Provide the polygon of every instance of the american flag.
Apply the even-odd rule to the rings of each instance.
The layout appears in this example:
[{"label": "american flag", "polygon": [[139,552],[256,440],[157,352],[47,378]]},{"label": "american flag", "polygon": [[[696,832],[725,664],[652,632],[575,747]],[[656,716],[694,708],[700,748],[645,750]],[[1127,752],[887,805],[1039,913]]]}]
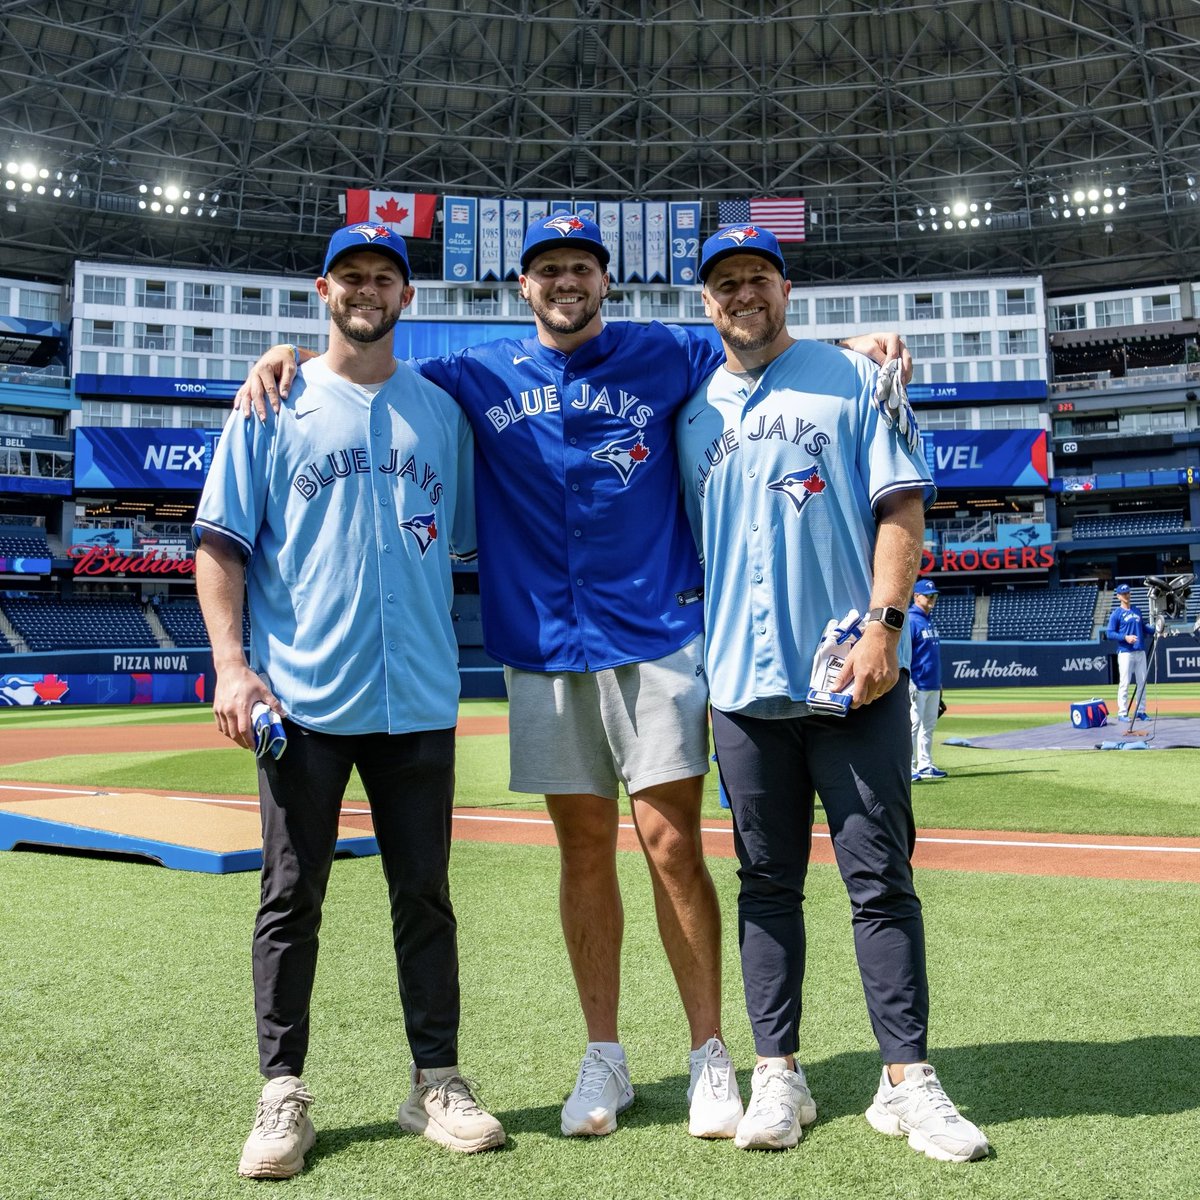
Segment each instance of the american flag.
[{"label": "american flag", "polygon": [[805,242],[805,201],[801,198],[784,199],[743,199],[718,202],[718,218],[720,225],[747,223],[759,224],[774,234],[782,242]]}]

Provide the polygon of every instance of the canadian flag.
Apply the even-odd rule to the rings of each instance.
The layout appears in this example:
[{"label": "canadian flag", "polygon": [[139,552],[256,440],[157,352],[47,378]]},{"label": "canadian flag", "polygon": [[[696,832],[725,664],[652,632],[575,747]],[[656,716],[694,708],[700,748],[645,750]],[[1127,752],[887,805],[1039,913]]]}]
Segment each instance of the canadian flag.
[{"label": "canadian flag", "polygon": [[395,232],[405,237],[431,238],[437,197],[430,194],[397,193],[349,188],[346,193],[346,224],[353,224],[365,222],[386,224]]}]

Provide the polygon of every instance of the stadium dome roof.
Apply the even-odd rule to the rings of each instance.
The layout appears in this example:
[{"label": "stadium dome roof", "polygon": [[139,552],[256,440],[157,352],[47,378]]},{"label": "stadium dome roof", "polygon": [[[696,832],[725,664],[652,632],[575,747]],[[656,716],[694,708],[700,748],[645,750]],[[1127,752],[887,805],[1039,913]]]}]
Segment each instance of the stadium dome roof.
[{"label": "stadium dome roof", "polygon": [[[62,278],[76,258],[309,273],[349,188],[526,198],[703,200],[705,229],[717,224],[714,202],[723,198],[805,196],[810,232],[793,275],[824,282],[1040,271],[1055,292],[1200,276],[1200,5],[1149,0],[1062,3],[820,0],[805,5],[733,0],[667,0],[657,3],[532,0],[321,3],[316,0],[145,0],[126,6],[102,0],[7,2],[0,51],[0,156],[45,166],[62,197],[6,190],[0,208],[0,272]],[[215,218],[154,217],[137,209],[138,187],[168,180],[220,197]],[[920,230],[917,215],[960,201],[992,204],[990,227]],[[1125,186],[1125,209],[1062,217],[1062,197]],[[417,275],[441,275],[437,232],[412,248]]]}]

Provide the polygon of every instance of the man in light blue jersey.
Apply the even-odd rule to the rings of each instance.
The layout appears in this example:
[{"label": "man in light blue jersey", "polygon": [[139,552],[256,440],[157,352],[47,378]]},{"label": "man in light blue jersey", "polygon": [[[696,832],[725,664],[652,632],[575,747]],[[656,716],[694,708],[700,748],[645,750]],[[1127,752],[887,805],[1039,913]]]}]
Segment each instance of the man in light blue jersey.
[{"label": "man in light blue jersey", "polygon": [[[677,410],[723,360],[719,348],[675,325],[603,321],[609,257],[597,225],[576,215],[556,213],[530,223],[522,249],[520,287],[536,324],[535,337],[496,339],[413,365],[461,404],[475,431],[480,583],[485,649],[504,666],[509,698],[511,788],[545,796],[561,858],[560,913],[587,1034],[584,1054],[559,1122],[564,1136],[606,1136],[635,1097],[618,1021],[624,916],[615,860],[622,786],[649,866],[658,924],[689,1026],[688,1129],[696,1137],[732,1137],[743,1111],[733,1066],[720,1034],[720,921],[716,893],[703,856],[700,825],[703,774],[708,770],[707,691],[702,663],[702,575],[679,499],[679,475],[672,434]],[[251,382],[268,393],[285,388],[292,369],[291,349],[265,357]],[[886,339],[871,335],[856,344],[872,351]]]},{"label": "man in light blue jersey", "polygon": [[905,613],[922,546],[924,508],[935,496],[926,465],[908,442],[880,425],[874,365],[826,344],[792,339],[784,323],[790,288],[778,242],[765,228],[747,225],[726,227],[705,241],[701,261],[704,305],[726,349],[724,364],[682,409],[676,427],[685,502],[704,562],[707,669],[719,770],[732,807],[739,867],[739,936],[745,993],[757,1051],[750,1103],[736,1130],[735,1145],[749,1149],[791,1149],[817,1113],[797,1056],[805,959],[803,896],[818,791],[850,899],[857,960],[884,1069],[867,1121],[934,1158],[962,1162],[987,1154],[987,1138],[952,1105],[926,1058],[928,1000],[922,916],[909,864],[916,836],[910,801],[908,700]]},{"label": "man in light blue jersey", "polygon": [[[258,775],[263,837],[261,901],[253,939],[253,971],[260,1068],[267,1081],[238,1168],[243,1177],[285,1178],[299,1173],[316,1136],[307,1112],[313,1098],[303,1080],[322,905],[334,855],[341,799],[356,767],[368,797],[388,888],[400,997],[412,1060],[409,1095],[397,1114],[401,1128],[467,1153],[504,1145],[500,1122],[480,1108],[458,1067],[459,991],[456,927],[448,886],[459,675],[451,611],[450,547],[474,553],[473,442],[468,422],[449,396],[394,359],[389,334],[413,296],[405,242],[382,226],[339,229],[331,238],[317,292],[331,312],[329,352],[306,363],[284,406],[261,422],[232,415],[217,446],[196,517],[196,582],[217,671],[214,712],[219,730],[243,748],[253,745],[252,708],[265,703],[282,722],[272,755],[260,753]],[[248,594],[252,636],[249,662],[242,647],[243,588]]]}]

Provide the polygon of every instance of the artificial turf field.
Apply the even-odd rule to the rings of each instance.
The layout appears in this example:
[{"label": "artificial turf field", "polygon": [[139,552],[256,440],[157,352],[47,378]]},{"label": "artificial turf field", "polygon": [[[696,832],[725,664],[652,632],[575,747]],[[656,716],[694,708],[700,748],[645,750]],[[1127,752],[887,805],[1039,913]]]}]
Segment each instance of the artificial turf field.
[{"label": "artificial turf field", "polygon": [[[821,1115],[797,1151],[778,1155],[744,1153],[686,1136],[686,1028],[653,924],[649,885],[640,855],[620,855],[627,919],[622,1024],[639,1099],[614,1136],[587,1142],[558,1136],[558,1109],[573,1080],[584,1036],[556,917],[556,855],[552,849],[460,842],[451,862],[463,971],[462,1062],[510,1133],[507,1150],[463,1158],[397,1132],[391,1118],[407,1087],[407,1052],[397,1005],[382,880],[376,859],[339,861],[331,882],[313,1013],[313,1047],[307,1070],[319,1136],[304,1176],[282,1184],[238,1181],[234,1168],[258,1092],[248,952],[258,882],[252,875],[202,876],[119,862],[31,853],[0,854],[0,1197],[226,1197],[275,1187],[294,1197],[768,1198],[983,1197],[1190,1197],[1197,1194],[1194,1148],[1200,1114],[1199,885],[922,871],[933,1001],[931,1054],[952,1097],[991,1137],[993,1156],[977,1164],[936,1164],[871,1131],[862,1118],[879,1072],[853,958],[844,890],[833,867],[812,867],[807,905],[810,949],[802,1057]],[[1200,835],[1199,752],[1045,754],[938,748],[951,779],[915,789],[917,820],[923,826]],[[53,783],[247,793],[254,788],[249,755],[235,749],[170,755],[71,757],[5,766],[2,777]],[[951,692],[937,739],[1065,718],[1066,691]],[[753,1052],[740,995],[734,932],[736,878],[731,860],[712,861],[726,919],[725,1032],[746,1089]],[[460,803],[531,806],[505,792],[504,736],[460,738]],[[81,723],[212,721],[206,710],[62,710],[0,716],[0,737],[55,721],[69,752],[71,727]],[[1063,716],[987,716],[969,711],[984,700],[1063,700]],[[1160,710],[1200,689],[1157,689]],[[503,711],[495,705],[468,703],[464,714]],[[711,778],[705,815],[720,814]]]}]

